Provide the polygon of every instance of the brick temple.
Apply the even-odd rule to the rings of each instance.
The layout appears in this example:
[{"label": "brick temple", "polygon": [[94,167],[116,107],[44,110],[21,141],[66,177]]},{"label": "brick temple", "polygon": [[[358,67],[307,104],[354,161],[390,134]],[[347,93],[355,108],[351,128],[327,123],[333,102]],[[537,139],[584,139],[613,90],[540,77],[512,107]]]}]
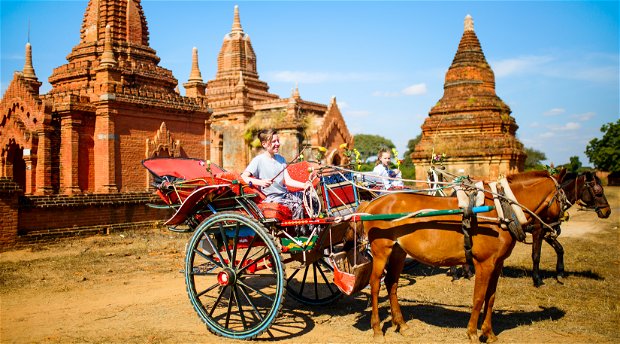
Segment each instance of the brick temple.
[{"label": "brick temple", "polygon": [[485,179],[495,179],[501,174],[515,173],[523,170],[526,157],[522,143],[515,137],[518,126],[511,114],[511,109],[496,95],[494,73],[487,62],[479,41],[474,30],[473,19],[469,15],[465,18],[463,34],[451,66],[446,73],[443,96],[430,111],[422,126],[422,137],[411,156],[416,168],[416,179],[425,181],[427,171],[430,166],[432,154],[447,154],[443,164],[447,171],[451,173]]},{"label": "brick temple", "polygon": [[[342,143],[352,144],[352,139],[334,97],[327,105],[301,99],[297,86],[286,99],[270,93],[268,84],[258,78],[257,61],[249,36],[242,28],[238,8],[234,8],[232,28],[225,36],[218,57],[215,78],[205,83],[199,68],[197,48],[188,54],[189,79],[184,84],[185,96],[179,94],[177,81],[171,71],[159,65],[160,59],[150,46],[147,22],[139,0],[89,0],[80,31],[80,41],[67,56],[67,63],[54,69],[48,80],[52,87],[48,94],[39,94],[41,84],[35,72],[31,44],[26,44],[24,70],[16,72],[0,102],[0,208],[20,208],[10,212],[17,218],[5,220],[0,237],[0,244],[17,240],[16,233],[22,236],[47,234],[129,227],[136,223],[161,219],[166,216],[159,211],[146,209],[145,203],[152,201],[149,175],[140,163],[145,158],[173,156],[208,159],[226,169],[241,172],[257,151],[254,135],[262,128],[271,127],[279,130],[285,158],[292,159],[303,149],[328,148],[327,163],[339,163],[342,159],[337,147]],[[101,207],[95,214],[87,214],[92,207]]]}]

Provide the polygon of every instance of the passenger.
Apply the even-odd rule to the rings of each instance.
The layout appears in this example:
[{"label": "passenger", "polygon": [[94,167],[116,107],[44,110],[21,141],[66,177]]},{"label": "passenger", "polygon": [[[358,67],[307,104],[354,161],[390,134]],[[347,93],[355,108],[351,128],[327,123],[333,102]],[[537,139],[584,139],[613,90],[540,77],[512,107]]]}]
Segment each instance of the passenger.
[{"label": "passenger", "polygon": [[279,203],[290,209],[292,213],[293,219],[298,219],[303,218],[303,211],[302,192],[298,192],[292,193],[288,191],[285,185],[295,188],[306,189],[312,186],[312,181],[302,182],[292,179],[286,169],[287,163],[284,157],[278,154],[280,146],[280,142],[277,132],[272,129],[259,131],[258,138],[265,151],[254,157],[241,175],[242,179],[250,185],[260,187],[266,197],[262,202],[271,203]]},{"label": "passenger", "polygon": [[397,169],[392,171],[389,167],[389,164],[391,160],[391,151],[386,147],[379,150],[377,156],[376,165],[372,172],[374,174],[383,178],[378,178],[374,179],[379,183],[382,183],[383,189],[388,189],[396,187],[401,187],[403,186],[401,171]]}]

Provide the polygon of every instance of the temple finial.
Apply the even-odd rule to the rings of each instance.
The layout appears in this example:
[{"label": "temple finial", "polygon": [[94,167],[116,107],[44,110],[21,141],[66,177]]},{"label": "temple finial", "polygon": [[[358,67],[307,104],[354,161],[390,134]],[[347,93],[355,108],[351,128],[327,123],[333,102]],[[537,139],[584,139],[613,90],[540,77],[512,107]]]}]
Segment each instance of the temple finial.
[{"label": "temple finial", "polygon": [[292,93],[292,97],[296,99],[300,99],[301,98],[300,95],[298,87],[298,85],[296,82],[295,88],[294,88]]},{"label": "temple finial", "polygon": [[473,19],[470,14],[466,15],[464,22],[464,31],[474,31],[474,24]]},{"label": "temple finial", "polygon": [[190,74],[188,82],[203,82],[198,62],[198,51],[196,47],[193,47],[192,52],[192,65]]},{"label": "temple finial", "polygon": [[111,28],[108,23],[105,30],[104,49],[103,53],[101,57],[100,66],[107,67],[112,67],[117,65],[112,48],[111,35]]},{"label": "temple finial", "polygon": [[235,5],[234,10],[234,17],[232,29],[232,32],[243,32],[243,30],[240,21],[239,10],[238,5]]},{"label": "temple finial", "polygon": [[25,78],[32,79],[37,79],[33,66],[32,59],[31,43],[30,45],[29,41],[26,45],[25,58],[25,62],[23,70],[23,75]]}]

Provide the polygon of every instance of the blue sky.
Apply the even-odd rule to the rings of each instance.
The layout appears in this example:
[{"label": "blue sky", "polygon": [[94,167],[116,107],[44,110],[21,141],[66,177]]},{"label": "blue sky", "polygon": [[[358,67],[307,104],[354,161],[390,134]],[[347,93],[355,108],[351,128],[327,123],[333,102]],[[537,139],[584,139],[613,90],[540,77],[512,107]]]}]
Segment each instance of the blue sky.
[{"label": "blue sky", "polygon": [[[442,97],[445,74],[451,63],[463,32],[463,20],[468,13],[473,17],[475,30],[487,59],[495,73],[497,94],[509,105],[519,126],[517,136],[525,145],[546,153],[548,163],[563,164],[576,154],[586,166],[585,147],[592,138],[601,137],[600,126],[619,119],[619,1],[500,1],[496,2],[424,1],[375,2],[371,1],[272,1],[168,1],[142,0],[150,34],[150,45],[161,59],[160,65],[171,70],[180,84],[187,82],[190,73],[192,47],[198,47],[200,69],[205,82],[214,78],[223,37],[231,29],[234,5],[239,4],[242,28],[250,37],[257,56],[259,76],[270,85],[270,92],[287,98],[297,83],[302,99],[327,104],[335,95],[351,132],[381,135],[392,140],[401,154],[405,151],[407,142],[421,132],[420,127],[431,108]],[[29,23],[34,67],[44,94],[51,89],[47,80],[54,68],[66,63],[66,57],[78,43],[83,16],[88,1],[1,1],[1,86],[3,95],[15,70],[22,70]]]}]

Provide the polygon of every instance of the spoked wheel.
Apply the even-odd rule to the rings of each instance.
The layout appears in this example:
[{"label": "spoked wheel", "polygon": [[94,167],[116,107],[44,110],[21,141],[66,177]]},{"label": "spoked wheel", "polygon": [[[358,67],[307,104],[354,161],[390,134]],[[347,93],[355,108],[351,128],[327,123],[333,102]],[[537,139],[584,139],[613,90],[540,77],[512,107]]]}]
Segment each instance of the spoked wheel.
[{"label": "spoked wheel", "polygon": [[281,308],[285,292],[285,275],[279,249],[273,238],[259,222],[242,214],[233,212],[221,212],[210,217],[198,226],[188,245],[185,263],[185,277],[187,290],[191,303],[201,319],[205,322],[210,331],[221,336],[238,339],[250,339],[258,336],[269,328],[276,318]]},{"label": "spoked wheel", "polygon": [[342,293],[333,282],[333,268],[329,261],[323,255],[313,262],[297,268],[292,268],[289,272],[290,277],[287,280],[287,295],[304,304],[311,305],[324,305],[332,303],[341,297]]}]

